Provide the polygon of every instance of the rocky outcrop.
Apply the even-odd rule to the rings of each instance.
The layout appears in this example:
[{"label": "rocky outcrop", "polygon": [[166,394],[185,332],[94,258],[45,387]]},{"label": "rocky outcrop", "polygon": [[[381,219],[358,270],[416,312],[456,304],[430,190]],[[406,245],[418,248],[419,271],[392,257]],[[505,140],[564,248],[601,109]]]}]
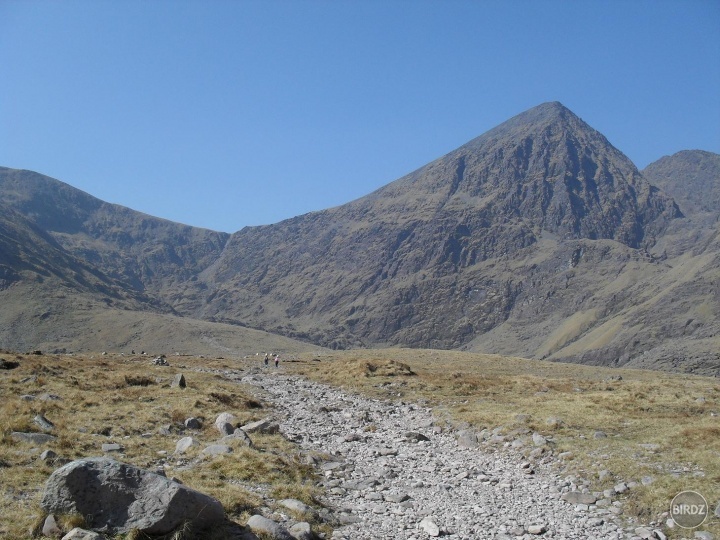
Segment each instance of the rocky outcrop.
[{"label": "rocky outcrop", "polygon": [[48,479],[41,505],[46,512],[71,514],[76,513],[86,517],[92,529],[113,534],[126,533],[135,528],[148,535],[168,534],[187,522],[196,530],[218,527],[225,521],[224,509],[217,500],[157,474],[106,458],[88,458],[74,461],[56,470]]}]

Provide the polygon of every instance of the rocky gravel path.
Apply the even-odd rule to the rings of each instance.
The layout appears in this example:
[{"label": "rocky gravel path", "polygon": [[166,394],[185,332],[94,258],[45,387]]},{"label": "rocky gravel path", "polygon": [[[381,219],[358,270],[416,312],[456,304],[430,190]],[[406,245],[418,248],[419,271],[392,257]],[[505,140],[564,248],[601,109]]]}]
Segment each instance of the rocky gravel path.
[{"label": "rocky gravel path", "polygon": [[[620,501],[591,504],[596,498],[573,479],[562,476],[549,460],[529,462],[507,447],[494,450],[483,447],[466,448],[459,444],[457,432],[439,427],[430,409],[410,403],[391,403],[345,393],[337,389],[273,371],[261,371],[243,378],[243,382],[261,387],[275,405],[282,433],[308,453],[322,453],[326,457],[318,463],[323,472],[328,506],[334,509],[342,525],[332,533],[335,540],[376,539],[409,540],[440,536],[450,539],[497,539],[538,538],[604,540],[639,537],[623,527]],[[576,493],[578,501],[567,503],[568,493]]]}]

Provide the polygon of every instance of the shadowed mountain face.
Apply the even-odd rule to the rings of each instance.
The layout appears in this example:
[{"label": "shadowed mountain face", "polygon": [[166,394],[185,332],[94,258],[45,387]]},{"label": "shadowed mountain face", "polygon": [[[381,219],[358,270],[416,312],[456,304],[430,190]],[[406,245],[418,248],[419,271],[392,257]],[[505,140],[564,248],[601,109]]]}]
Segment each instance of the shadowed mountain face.
[{"label": "shadowed mountain face", "polygon": [[[673,312],[674,301],[712,293],[713,264],[718,248],[711,226],[702,236],[703,248],[695,246],[689,223],[671,197],[650,184],[634,165],[601,135],[559,103],[546,103],[519,115],[443,157],[361,199],[324,211],[311,213],[268,226],[246,228],[230,236],[171,223],[102,202],[68,186],[31,172],[0,169],[0,196],[65,251],[153,300],[184,317],[248,326],[330,347],[402,345],[416,347],[455,348],[612,365],[635,365],[639,360],[673,369],[684,369],[672,358],[691,341],[703,344],[681,353],[706,369],[716,337],[717,295],[686,327],[687,313]],[[659,248],[682,236],[686,250]],[[690,271],[700,282],[684,280]],[[686,273],[671,278],[681,266]],[[709,184],[720,184],[710,173]]]}]

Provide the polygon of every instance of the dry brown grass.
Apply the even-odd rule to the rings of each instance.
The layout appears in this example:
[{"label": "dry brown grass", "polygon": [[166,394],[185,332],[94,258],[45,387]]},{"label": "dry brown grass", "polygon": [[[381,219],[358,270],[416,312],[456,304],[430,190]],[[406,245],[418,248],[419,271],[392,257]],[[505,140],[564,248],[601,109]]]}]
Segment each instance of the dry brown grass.
[{"label": "dry brown grass", "polygon": [[[553,438],[555,453],[572,452],[573,458],[564,464],[568,473],[578,473],[592,481],[596,490],[608,489],[621,480],[639,482],[644,477],[653,476],[653,484],[638,487],[624,495],[628,512],[649,522],[668,510],[673,496],[683,490],[692,489],[705,495],[713,510],[720,501],[720,383],[717,379],[640,370],[621,370],[447,351],[390,349],[300,355],[297,362],[285,368],[314,379],[377,397],[424,402],[434,407],[436,416],[455,425],[469,424],[476,429],[504,427],[505,433],[522,426]],[[406,365],[404,377],[379,375],[385,370],[392,372],[395,365]],[[601,483],[597,473],[609,470],[613,474]],[[720,525],[716,523],[703,528],[720,535]],[[364,376],[368,362],[375,365],[371,376]],[[553,416],[563,420],[558,426],[547,421]],[[603,431],[608,437],[595,439],[595,431]]]},{"label": "dry brown grass", "polygon": [[[116,442],[124,448],[122,454],[110,454],[115,459],[151,470],[164,465],[168,476],[175,476],[187,485],[220,499],[230,518],[240,522],[255,509],[268,503],[252,488],[254,484],[267,486],[265,490],[311,502],[315,499],[313,470],[299,463],[295,448],[279,436],[253,436],[254,449],[238,445],[233,453],[223,457],[199,459],[199,448],[182,456],[172,456],[185,419],[194,416],[205,420],[201,431],[188,433],[203,443],[211,444],[221,437],[212,424],[220,412],[231,411],[242,423],[263,418],[268,414],[259,398],[239,384],[228,380],[210,370],[240,370],[244,367],[235,361],[190,357],[170,357],[170,367],[153,366],[149,357],[99,356],[34,356],[2,354],[3,358],[19,361],[19,368],[0,371],[0,499],[0,538],[30,539],[30,532],[42,514],[39,504],[45,481],[56,467],[40,460],[39,455],[46,448],[54,450],[60,457],[70,459],[102,455],[102,443]],[[12,431],[41,432],[32,420],[39,413],[55,424],[56,441],[42,447],[16,441],[11,436]],[[174,375],[180,371],[185,375],[188,386],[184,389],[169,387]],[[173,436],[160,435],[159,427],[171,425]],[[38,397],[44,393],[60,396],[59,400],[44,401]],[[36,399],[29,401],[22,399],[22,395],[34,395]],[[185,464],[196,460],[196,464],[188,468]],[[63,522],[69,528],[72,517]]]},{"label": "dry brown grass", "polygon": [[[715,379],[637,370],[616,370],[456,352],[394,349],[298,355],[297,361],[283,361],[281,369],[384,399],[424,402],[433,407],[438,419],[455,425],[470,424],[478,430],[503,426],[506,432],[523,426],[553,438],[555,453],[572,452],[573,458],[564,463],[568,473],[578,473],[593,481],[595,490],[609,487],[621,479],[629,481],[652,475],[654,483],[636,488],[625,495],[626,509],[646,522],[658,518],[677,492],[690,488],[704,494],[714,509],[720,498],[720,416],[720,383]],[[1,487],[0,538],[26,538],[40,512],[39,503],[44,482],[55,468],[38,460],[41,449],[11,439],[11,431],[40,431],[31,419],[41,413],[54,423],[59,439],[50,447],[65,459],[100,455],[103,442],[117,442],[126,449],[117,459],[143,467],[154,468],[164,459],[158,452],[172,453],[180,434],[160,436],[157,428],[170,423],[177,428],[190,415],[203,418],[205,427],[193,436],[208,444],[219,438],[212,424],[217,413],[231,411],[243,422],[268,416],[259,398],[243,386],[229,381],[209,370],[240,370],[258,364],[256,360],[241,361],[188,357],[170,358],[171,367],[152,366],[148,357],[95,356],[17,356],[18,369],[0,371],[0,480]],[[255,449],[237,446],[233,454],[203,461],[188,470],[181,465],[198,457],[198,448],[182,458],[168,460],[167,476],[176,476],[186,484],[220,499],[229,516],[240,523],[269,498],[296,498],[315,505],[319,496],[311,468],[303,464],[293,445],[278,435],[254,436]],[[21,395],[47,393],[63,397],[57,401],[23,401]],[[169,388],[176,372],[184,372],[188,385],[185,389]],[[612,476],[602,481],[597,478],[600,470],[612,471]],[[562,424],[547,424],[550,417],[562,418]],[[703,528],[720,535],[717,524]],[[608,434],[604,439],[593,436],[598,429]],[[16,355],[1,355],[15,361]]]}]

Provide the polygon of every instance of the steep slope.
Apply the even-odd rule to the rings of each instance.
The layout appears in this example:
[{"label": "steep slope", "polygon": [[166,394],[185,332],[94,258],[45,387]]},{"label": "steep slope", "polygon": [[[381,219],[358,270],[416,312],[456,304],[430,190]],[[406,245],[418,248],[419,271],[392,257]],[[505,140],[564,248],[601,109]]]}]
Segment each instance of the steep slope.
[{"label": "steep slope", "polygon": [[553,240],[552,260],[559,259],[563,268],[583,251],[576,240],[609,239],[628,254],[653,244],[656,236],[680,213],[672,200],[647,182],[627,158],[609,144],[606,139],[559,103],[547,103],[525,112],[453,152],[363,198],[337,208],[305,215],[271,226],[244,229],[231,237],[221,258],[200,276],[205,290],[189,286],[182,295],[203,306],[197,316],[236,321],[336,347],[400,344],[427,347],[456,348],[504,323],[531,280],[542,284],[555,270],[549,267],[542,273],[523,263],[546,254],[542,238]]},{"label": "steep slope", "polygon": [[137,290],[159,295],[180,281],[189,279],[214,261],[219,255],[230,235],[179,224],[146,215],[121,206],[106,203],[64,183],[31,171],[0,168],[0,200],[20,212],[39,229],[52,236],[59,245],[74,255],[104,270],[108,275],[124,280]]},{"label": "steep slope", "polygon": [[[261,227],[249,227],[231,235],[171,223],[97,200],[67,185],[35,173],[0,168],[0,201],[9,208],[5,225],[15,240],[0,243],[0,302],[13,308],[2,313],[0,327],[18,343],[74,344],[80,347],[108,343],[118,347],[141,341],[195,350],[198,336],[212,336],[211,342],[236,350],[250,327],[332,348],[404,346],[471,350],[604,365],[652,367],[720,374],[720,294],[718,212],[684,203],[685,217],[671,197],[653,185],[600,134],[559,103],[545,103],[519,115],[452,152],[365,197],[341,206]],[[690,158],[681,153],[659,167],[649,167],[647,174],[670,190],[689,183],[712,194],[720,182],[710,166],[714,155]],[[87,339],[94,320],[103,326]],[[58,292],[47,284],[64,282]],[[118,329],[111,335],[104,331],[106,325]],[[182,319],[161,314],[171,310]],[[54,308],[42,310],[49,298]],[[36,278],[44,272],[54,279]]]},{"label": "steep slope", "polygon": [[686,150],[660,159],[650,164],[642,171],[644,176],[653,184],[672,196],[677,202],[684,214],[688,217],[703,213],[720,214],[720,155],[714,153],[698,150]]},{"label": "steep slope", "polygon": [[176,224],[103,202],[63,183],[33,172],[0,168],[0,328],[0,348],[23,351],[32,349],[70,351],[128,350],[132,348],[156,352],[207,353],[236,355],[261,350],[295,352],[319,349],[313,346],[255,330],[174,316],[172,308],[162,300],[164,290],[171,289],[177,280],[192,279],[203,266],[219,255],[228,235]]}]

